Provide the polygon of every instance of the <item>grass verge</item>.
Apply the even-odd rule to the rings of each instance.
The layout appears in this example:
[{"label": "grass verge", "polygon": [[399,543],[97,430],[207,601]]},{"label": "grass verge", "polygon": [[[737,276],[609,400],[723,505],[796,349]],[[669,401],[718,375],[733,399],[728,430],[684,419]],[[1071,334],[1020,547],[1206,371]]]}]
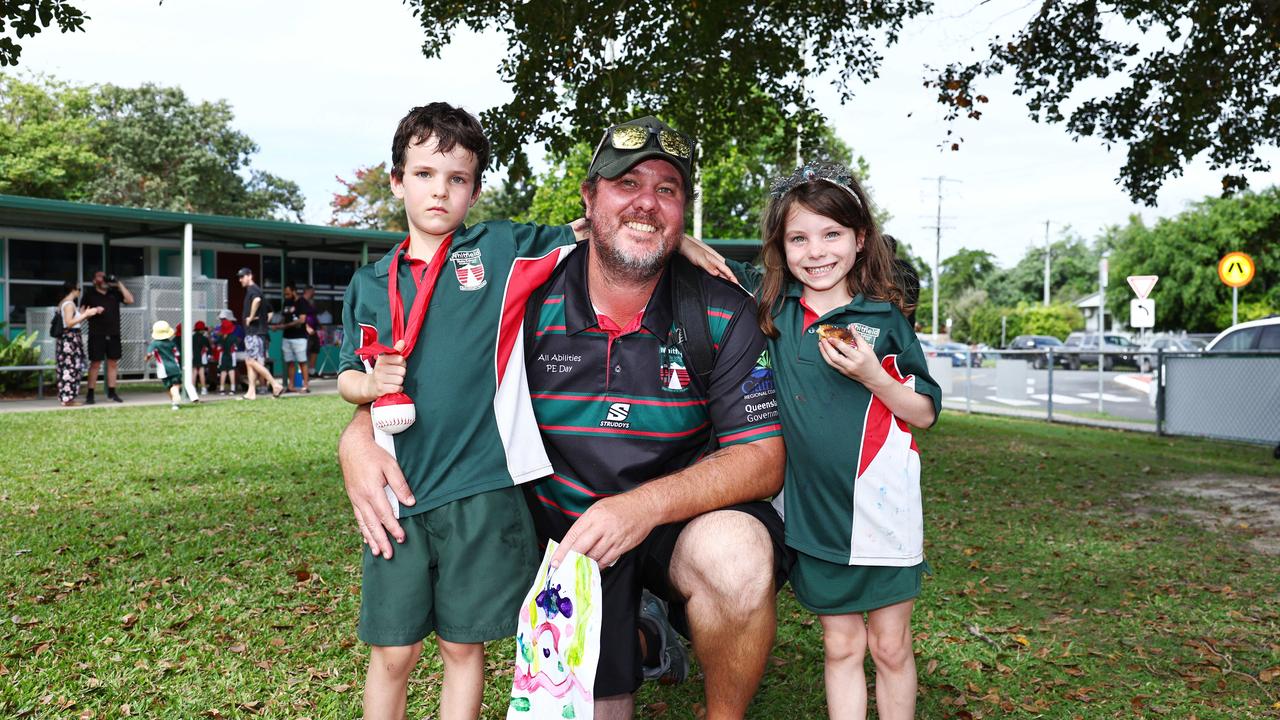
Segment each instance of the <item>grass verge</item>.
[{"label": "grass verge", "polygon": [[[357,717],[367,649],[354,639],[359,583],[359,545],[333,456],[337,433],[350,413],[334,396],[269,403],[220,403],[169,412],[168,406],[0,415],[0,585],[7,613],[0,634],[0,717]],[[920,685],[919,718],[1280,717],[1280,618],[1276,590],[1280,558],[1248,550],[1251,528],[1205,529],[1176,512],[1194,500],[1159,490],[1166,480],[1201,475],[1280,477],[1280,467],[1263,448],[950,413],[922,441],[929,560],[935,570],[917,604],[914,627]],[[820,625],[784,590],[780,595],[778,640],[751,718],[824,717]],[[636,716],[684,718],[697,715],[702,698],[697,675],[692,683],[642,689]],[[510,681],[511,642],[491,645],[485,717],[503,718]],[[429,650],[411,685],[410,718],[435,714],[442,666]],[[1127,497],[1145,493],[1143,513]]]}]

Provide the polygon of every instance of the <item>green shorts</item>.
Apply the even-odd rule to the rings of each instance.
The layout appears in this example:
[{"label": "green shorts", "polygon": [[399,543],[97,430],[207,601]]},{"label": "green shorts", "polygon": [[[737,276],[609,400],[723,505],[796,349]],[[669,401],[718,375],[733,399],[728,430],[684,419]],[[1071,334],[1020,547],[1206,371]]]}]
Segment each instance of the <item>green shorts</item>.
[{"label": "green shorts", "polygon": [[182,377],[181,373],[174,373],[160,379],[164,388],[167,390],[175,386],[180,386],[182,382]]},{"label": "green shorts", "polygon": [[361,601],[357,636],[365,643],[382,646],[408,646],[422,640],[432,631],[445,640],[462,643],[474,643],[514,636],[519,608],[534,578],[540,560],[532,522],[521,489],[513,486],[464,498],[401,520],[406,542],[395,545],[391,560],[373,556],[367,545],[364,550]]},{"label": "green shorts", "polygon": [[833,563],[798,551],[789,579],[796,597],[802,606],[820,615],[836,615],[871,611],[917,597],[921,590],[923,574],[932,572],[926,561],[911,567],[849,565]]}]

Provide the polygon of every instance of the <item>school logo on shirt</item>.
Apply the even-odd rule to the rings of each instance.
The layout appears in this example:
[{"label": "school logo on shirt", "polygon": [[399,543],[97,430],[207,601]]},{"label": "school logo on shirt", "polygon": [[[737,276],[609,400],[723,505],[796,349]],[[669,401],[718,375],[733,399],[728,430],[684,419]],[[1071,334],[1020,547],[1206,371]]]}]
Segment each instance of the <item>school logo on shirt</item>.
[{"label": "school logo on shirt", "polygon": [[467,291],[472,291],[481,289],[487,285],[481,253],[479,248],[470,250],[461,250],[453,252],[450,257],[455,265],[455,273],[460,286],[460,290]]},{"label": "school logo on shirt", "polygon": [[879,328],[873,327],[860,323],[852,323],[848,328],[859,335],[870,345],[874,348],[876,340],[881,332]]},{"label": "school logo on shirt", "polygon": [[660,346],[661,361],[659,383],[662,389],[671,392],[682,392],[687,390],[690,384],[690,376],[681,352],[676,346]]}]

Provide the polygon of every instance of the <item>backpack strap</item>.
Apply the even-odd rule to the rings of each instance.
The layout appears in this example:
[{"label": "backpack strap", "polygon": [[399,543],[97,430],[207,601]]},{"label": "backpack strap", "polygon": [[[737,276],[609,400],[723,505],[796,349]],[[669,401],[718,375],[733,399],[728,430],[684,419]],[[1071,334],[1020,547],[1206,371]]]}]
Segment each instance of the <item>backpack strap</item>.
[{"label": "backpack strap", "polygon": [[679,347],[692,377],[696,377],[704,391],[709,390],[711,374],[715,364],[716,353],[707,317],[707,300],[702,277],[705,273],[679,254],[672,256],[670,267],[672,275],[670,286],[674,325],[667,343]]}]

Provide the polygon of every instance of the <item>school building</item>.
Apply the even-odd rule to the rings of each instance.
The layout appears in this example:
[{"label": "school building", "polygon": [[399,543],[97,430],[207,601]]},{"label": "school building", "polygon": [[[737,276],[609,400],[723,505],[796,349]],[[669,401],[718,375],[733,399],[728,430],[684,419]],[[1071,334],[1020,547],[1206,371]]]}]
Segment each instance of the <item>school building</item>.
[{"label": "school building", "polygon": [[[240,267],[249,267],[268,298],[277,308],[284,283],[316,287],[316,306],[331,328],[340,326],[343,292],[356,267],[380,256],[405,237],[403,233],[89,204],[0,194],[0,320],[11,335],[30,329],[46,335],[53,305],[60,299],[62,282],[78,278],[87,287],[98,269],[123,279],[136,297],[146,284],[157,289],[137,301],[146,307],[132,308],[133,323],[122,322],[122,338],[145,348],[151,320],[184,321],[181,312],[194,312],[191,319],[212,323],[223,303],[240,319],[244,292],[235,276]],[[725,255],[751,261],[759,251],[758,239],[707,241]],[[335,367],[337,332],[328,332],[319,367]],[[127,357],[122,359],[122,371],[129,375],[140,372]],[[273,335],[272,354],[278,358],[278,332]],[[41,359],[52,361],[51,344]]]}]

